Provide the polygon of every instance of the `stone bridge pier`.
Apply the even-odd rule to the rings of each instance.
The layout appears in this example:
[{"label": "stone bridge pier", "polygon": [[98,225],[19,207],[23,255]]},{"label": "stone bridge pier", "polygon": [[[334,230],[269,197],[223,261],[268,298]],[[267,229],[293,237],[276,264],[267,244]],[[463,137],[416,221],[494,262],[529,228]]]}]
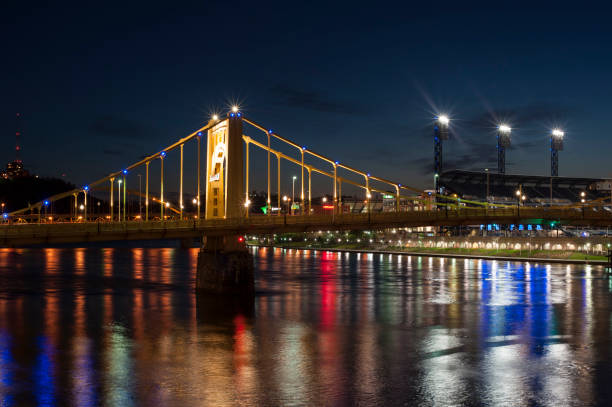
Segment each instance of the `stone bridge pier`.
[{"label": "stone bridge pier", "polygon": [[253,255],[247,251],[243,236],[217,236],[217,237],[204,237],[204,243],[198,255],[196,280],[196,292],[203,294],[214,294],[241,297],[245,299],[254,297],[254,276]]}]

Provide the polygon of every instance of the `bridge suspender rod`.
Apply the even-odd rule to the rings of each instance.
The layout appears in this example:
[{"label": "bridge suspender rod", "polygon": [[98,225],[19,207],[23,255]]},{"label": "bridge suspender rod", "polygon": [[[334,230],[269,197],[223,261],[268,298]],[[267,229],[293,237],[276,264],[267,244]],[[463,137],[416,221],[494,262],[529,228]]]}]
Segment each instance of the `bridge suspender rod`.
[{"label": "bridge suspender rod", "polygon": [[333,213],[334,215],[337,211],[337,203],[338,205],[337,198],[337,166],[334,162],[333,184],[333,202],[334,204]]},{"label": "bridge suspender rod", "polygon": [[117,188],[118,194],[117,200],[118,208],[118,217],[117,219],[120,223],[121,219],[121,185],[120,182]]},{"label": "bridge suspender rod", "polygon": [[126,184],[127,186],[126,178],[124,175],[123,180],[123,189],[124,187],[123,196],[123,221],[126,221],[127,201],[127,189]]},{"label": "bridge suspender rod", "polygon": [[244,205],[246,210],[245,215],[248,219],[249,215],[249,181],[249,143],[247,140],[246,144],[246,148],[245,165],[246,169],[245,188],[245,201]]},{"label": "bridge suspender rod", "polygon": [[308,215],[311,215],[311,170],[312,169],[308,168]]},{"label": "bridge suspender rod", "polygon": [[370,190],[369,185],[369,176],[367,173],[365,177],[366,185],[366,194],[367,208],[368,214],[370,211],[371,194]]},{"label": "bridge suspender rod", "polygon": [[277,203],[279,209],[278,210],[278,216],[282,215],[281,214],[281,209],[280,211],[281,205],[281,189],[280,174],[280,170],[281,158],[279,153],[277,153],[277,186],[278,190]]},{"label": "bridge suspender rod", "polygon": [[271,214],[271,199],[270,168],[270,163],[271,165],[270,158],[271,160],[270,153],[270,133],[266,131],[267,137],[267,191],[267,215],[270,216]]},{"label": "bridge suspender rod", "polygon": [[198,137],[197,140],[197,195],[196,200],[197,210],[197,218],[199,221],[200,217],[200,210],[201,206],[200,203],[201,197],[200,199],[201,191],[201,179],[200,181],[201,173],[201,137]]},{"label": "bridge suspender rod", "polygon": [[301,149],[301,189],[300,202],[300,206],[303,213],[304,207],[304,149]]},{"label": "bridge suspender rod", "polygon": [[150,162],[148,160],[145,165],[145,221],[148,221],[149,211],[149,166]]},{"label": "bridge suspender rod", "polygon": [[114,216],[113,209],[114,204],[113,201],[114,200],[113,198],[114,178],[110,178],[112,179],[109,179],[110,183],[110,200],[109,198],[110,206],[110,220],[113,221],[113,214]]},{"label": "bridge suspender rod", "polygon": [[160,211],[161,221],[164,221],[164,190],[163,185],[164,187],[164,161],[163,156],[160,155],[160,180],[161,178],[160,185]]},{"label": "bridge suspender rod", "polygon": [[179,218],[181,221],[183,217],[183,206],[184,208],[183,201],[183,156],[184,144],[180,144],[180,172],[179,193],[179,209],[180,213]]},{"label": "bridge suspender rod", "polygon": [[78,208],[77,210],[78,202],[78,193],[74,193],[76,194],[73,194],[74,200],[74,217],[75,221],[77,220],[78,216]]}]

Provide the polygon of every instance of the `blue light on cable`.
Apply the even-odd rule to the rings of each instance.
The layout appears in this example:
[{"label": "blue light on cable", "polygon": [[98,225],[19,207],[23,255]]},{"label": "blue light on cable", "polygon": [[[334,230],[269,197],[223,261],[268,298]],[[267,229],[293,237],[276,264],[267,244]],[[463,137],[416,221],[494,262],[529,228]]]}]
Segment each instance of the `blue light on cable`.
[{"label": "blue light on cable", "polygon": [[42,203],[46,206],[50,205],[49,204],[49,201],[47,200],[46,200]]}]

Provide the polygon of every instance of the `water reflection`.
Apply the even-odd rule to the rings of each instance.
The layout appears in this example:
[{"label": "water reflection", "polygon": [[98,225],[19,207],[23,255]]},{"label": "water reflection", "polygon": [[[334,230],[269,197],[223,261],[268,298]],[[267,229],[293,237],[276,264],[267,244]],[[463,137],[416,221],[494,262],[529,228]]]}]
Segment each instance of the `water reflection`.
[{"label": "water reflection", "polygon": [[342,405],[346,404],[383,405],[557,405],[611,404],[609,386],[611,359],[610,280],[603,269],[593,266],[556,265],[273,249],[254,249],[258,295],[253,302],[193,295],[197,251],[168,248],[50,248],[46,249],[0,249],[0,405]]}]

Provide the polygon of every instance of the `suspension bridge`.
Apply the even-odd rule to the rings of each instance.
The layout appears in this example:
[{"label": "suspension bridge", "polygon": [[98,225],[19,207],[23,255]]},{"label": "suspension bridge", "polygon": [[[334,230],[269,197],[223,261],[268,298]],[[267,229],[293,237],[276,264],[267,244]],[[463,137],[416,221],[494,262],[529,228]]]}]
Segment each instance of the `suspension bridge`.
[{"label": "suspension bridge", "polygon": [[[246,249],[243,234],[264,234],[319,230],[351,230],[425,226],[560,222],[578,225],[608,226],[612,224],[611,203],[601,200],[583,203],[579,206],[526,207],[472,201],[425,191],[365,172],[313,151],[245,117],[236,107],[224,118],[214,117],[203,127],[163,149],[142,159],[119,171],[113,172],[84,186],[52,196],[18,210],[3,214],[3,223],[0,227],[0,243],[6,247],[99,241],[203,238],[196,272],[196,290],[200,292],[236,295],[240,298],[248,298],[254,295],[254,276],[252,256]],[[249,192],[252,179],[251,149],[263,150],[266,158],[266,201],[261,214],[254,213]],[[196,149],[194,209],[185,210],[185,148],[194,145]],[[176,173],[166,173],[164,164],[170,155],[178,153],[178,193],[174,203],[168,197],[166,180]],[[323,206],[327,211],[315,211],[313,207],[313,176],[322,176],[328,189],[330,202]],[[281,170],[286,168],[299,169],[298,194],[293,190],[292,197],[282,196]],[[344,213],[342,187],[350,187],[363,197],[363,205],[358,213]],[[373,211],[371,205],[374,193],[390,197],[393,204],[384,211]],[[139,186],[138,192],[127,189],[129,175],[144,176],[144,194]],[[152,193],[152,170],[159,167],[159,191]],[[136,215],[130,202],[135,196],[144,201],[144,214],[140,205]],[[201,176],[203,143],[206,143],[205,176]],[[272,146],[272,141],[293,152],[289,153]],[[102,214],[102,201],[108,202],[108,214]],[[58,213],[61,207],[71,209],[66,213]],[[298,177],[292,176],[292,190]],[[276,195],[271,193],[275,183]]]},{"label": "suspension bridge", "polygon": [[[163,239],[177,239],[208,236],[237,236],[247,233],[260,234],[320,230],[382,229],[396,227],[443,226],[485,224],[510,224],[556,222],[578,225],[609,226],[612,222],[609,202],[597,201],[560,207],[526,207],[462,200],[456,197],[435,194],[365,172],[311,150],[243,116],[241,112],[235,109],[224,118],[214,117],[206,125],[165,148],[130,165],[79,188],[52,196],[23,208],[3,215],[4,222],[0,228],[0,244],[7,246],[95,241]],[[250,151],[254,148],[264,151],[266,158],[266,206],[261,214],[252,214],[249,190],[253,177]],[[195,194],[191,211],[185,210],[184,167],[185,148],[196,147]],[[328,180],[330,201],[323,213],[313,210],[312,175],[322,176]],[[299,170],[298,195],[290,199],[281,192],[281,172],[288,163]],[[345,213],[342,204],[342,185],[361,191],[364,203],[360,213]],[[394,198],[394,205],[385,212],[375,212],[370,205],[374,193]],[[144,192],[127,189],[128,177],[137,172],[144,172]],[[165,186],[167,179],[178,175],[178,199],[173,203],[167,197]],[[179,174],[168,173],[164,166],[169,154],[178,153]],[[105,215],[91,205],[93,192],[105,198],[108,211]],[[159,182],[157,195],[150,192],[153,163],[158,163]],[[137,197],[145,202],[136,214],[130,202]],[[71,209],[69,213],[53,213],[60,202]],[[201,176],[203,143],[206,147],[205,176]],[[294,153],[271,147],[273,140],[285,146]],[[259,137],[244,134],[246,126],[254,130]],[[291,209],[282,213],[283,205]]]}]

